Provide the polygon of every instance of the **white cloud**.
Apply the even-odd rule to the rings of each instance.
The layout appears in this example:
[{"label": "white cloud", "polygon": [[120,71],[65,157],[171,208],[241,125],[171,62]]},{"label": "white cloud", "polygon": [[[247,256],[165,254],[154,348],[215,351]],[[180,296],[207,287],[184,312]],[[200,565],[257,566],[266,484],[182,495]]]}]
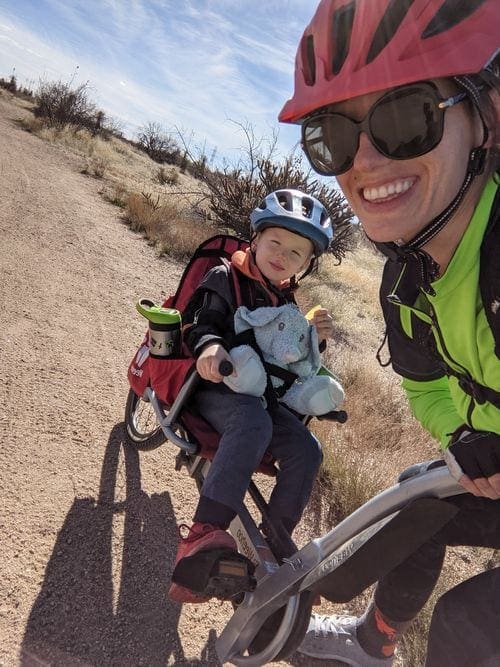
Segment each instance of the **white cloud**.
[{"label": "white cloud", "polygon": [[[314,9],[317,0],[256,3],[252,0],[220,0],[216,3],[209,0],[75,0],[71,3],[61,0],[40,0],[27,12],[12,10],[3,16],[0,9],[0,74],[7,75],[15,65],[20,84],[39,78],[70,80],[79,65],[74,83],[89,81],[95,92],[94,101],[108,113],[125,121],[129,131],[150,120],[160,122],[167,127],[179,126],[195,132],[197,140],[218,147],[219,152],[228,153],[238,144],[234,126],[227,119],[254,124],[256,135],[269,135],[281,106],[292,91],[295,49],[302,30]],[[282,152],[286,152],[296,141],[298,130],[285,127],[281,133]],[[38,6],[39,20],[35,17]]]}]

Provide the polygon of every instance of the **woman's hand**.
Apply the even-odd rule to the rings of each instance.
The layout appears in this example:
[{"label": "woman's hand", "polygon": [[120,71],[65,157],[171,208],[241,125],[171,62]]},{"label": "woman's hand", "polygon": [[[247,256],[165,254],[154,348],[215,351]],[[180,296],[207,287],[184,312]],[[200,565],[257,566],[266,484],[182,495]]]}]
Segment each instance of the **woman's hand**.
[{"label": "woman's hand", "polygon": [[451,444],[444,454],[444,458],[452,475],[467,491],[476,496],[481,496],[496,500],[500,499],[500,435],[490,432],[475,431],[464,425],[457,430],[451,440]]},{"label": "woman's hand", "polygon": [[333,325],[333,318],[327,310],[323,308],[320,308],[315,311],[313,316],[312,323],[316,328],[318,336],[319,342],[325,341],[333,337],[334,328]]},{"label": "woman's hand", "polygon": [[[231,358],[223,346],[217,343],[206,346],[199,356],[196,362],[196,370],[203,379],[216,383],[220,383],[223,379],[223,375],[220,374],[219,367],[220,363],[225,360],[231,362]],[[235,376],[237,372],[233,371],[232,375]]]}]

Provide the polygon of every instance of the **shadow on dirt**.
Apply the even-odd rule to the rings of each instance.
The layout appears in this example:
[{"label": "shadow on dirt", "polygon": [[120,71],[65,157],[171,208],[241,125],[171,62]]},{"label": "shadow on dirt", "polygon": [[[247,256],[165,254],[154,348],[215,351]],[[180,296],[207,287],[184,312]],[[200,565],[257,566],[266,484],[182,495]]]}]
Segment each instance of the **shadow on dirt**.
[{"label": "shadow on dirt", "polygon": [[[166,594],[172,565],[166,555],[172,550],[167,546],[177,542],[177,530],[169,493],[149,495],[142,491],[138,453],[123,444],[123,424],[119,424],[111,431],[104,458],[98,499],[76,497],[60,531],[45,572],[43,584],[29,616],[21,649],[20,666],[27,667],[46,665],[56,667],[121,665],[145,665],[149,667],[170,664],[219,665],[214,648],[215,635],[211,633],[199,662],[186,661],[177,630],[180,606],[168,600]],[[113,600],[113,549],[122,551],[120,589]],[[115,501],[120,459],[125,461],[125,501]],[[124,514],[123,541],[118,545],[113,543],[113,519],[118,514]]]}]

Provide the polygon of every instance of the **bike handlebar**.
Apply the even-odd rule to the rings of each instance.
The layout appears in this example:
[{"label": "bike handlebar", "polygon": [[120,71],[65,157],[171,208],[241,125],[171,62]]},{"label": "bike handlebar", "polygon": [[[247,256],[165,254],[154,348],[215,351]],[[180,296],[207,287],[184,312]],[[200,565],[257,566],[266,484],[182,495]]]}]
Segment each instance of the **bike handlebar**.
[{"label": "bike handlebar", "polygon": [[233,372],[233,366],[232,362],[226,359],[225,359],[220,362],[219,367],[219,372],[222,376],[226,377],[231,375]]},{"label": "bike handlebar", "polygon": [[322,415],[317,415],[316,418],[321,421],[325,420],[328,421],[335,421],[342,424],[346,422],[348,417],[346,412],[344,410],[334,411],[329,412]]}]

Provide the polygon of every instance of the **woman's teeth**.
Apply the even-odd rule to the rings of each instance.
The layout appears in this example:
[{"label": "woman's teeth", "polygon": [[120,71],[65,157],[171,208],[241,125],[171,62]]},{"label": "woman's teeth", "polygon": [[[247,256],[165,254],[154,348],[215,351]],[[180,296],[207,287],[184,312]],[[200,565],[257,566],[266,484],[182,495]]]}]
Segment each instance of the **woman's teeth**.
[{"label": "woman's teeth", "polygon": [[366,188],[363,189],[363,195],[366,200],[371,201],[383,200],[403,193],[410,189],[414,182],[414,179],[403,179],[405,180],[400,180],[384,185],[378,187]]}]

